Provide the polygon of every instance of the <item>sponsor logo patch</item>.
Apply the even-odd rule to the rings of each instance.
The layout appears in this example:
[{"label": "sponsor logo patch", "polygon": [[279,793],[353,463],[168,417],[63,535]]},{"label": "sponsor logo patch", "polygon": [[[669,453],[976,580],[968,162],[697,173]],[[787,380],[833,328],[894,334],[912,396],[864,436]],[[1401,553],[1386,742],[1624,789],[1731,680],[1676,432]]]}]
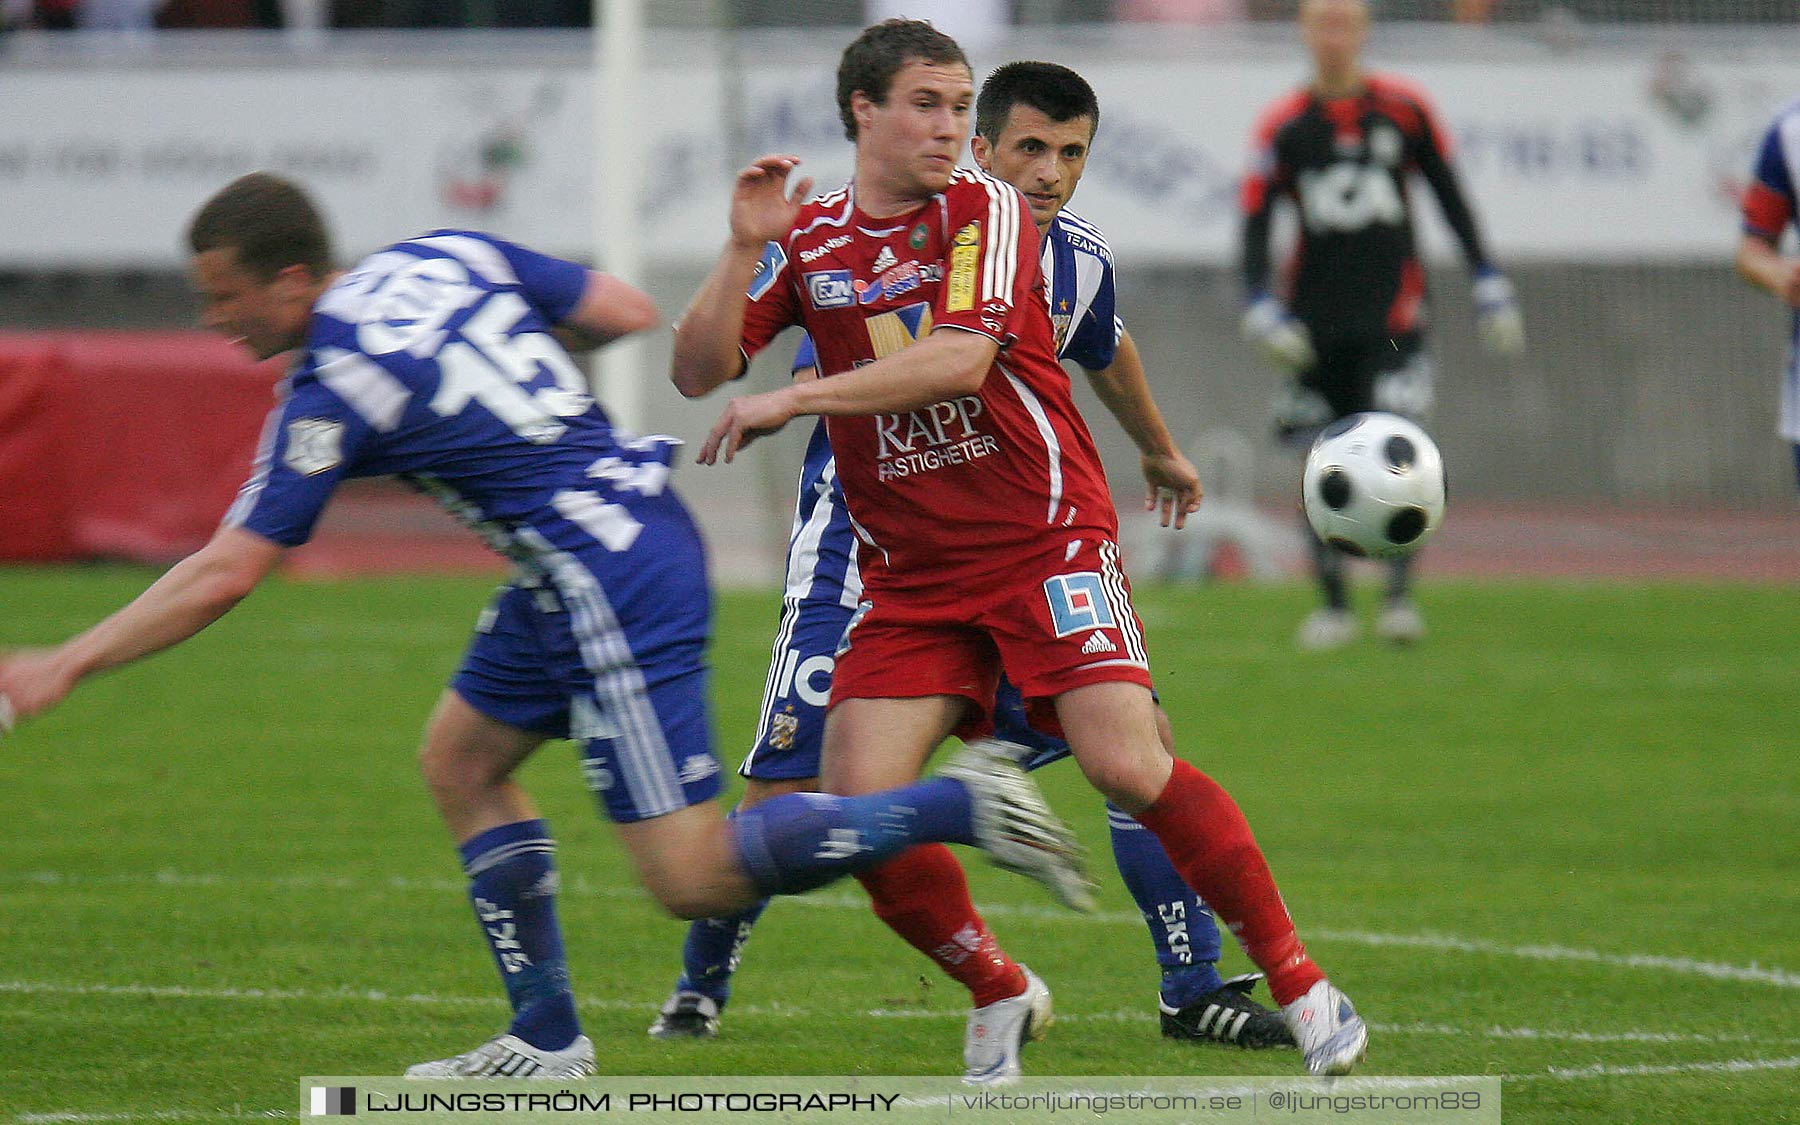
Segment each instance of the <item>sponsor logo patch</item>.
[{"label": "sponsor logo patch", "polygon": [[778,242],[770,241],[766,245],[757,265],[747,292],[750,301],[757,301],[771,289],[787,262],[786,253]]},{"label": "sponsor logo patch", "polygon": [[829,270],[802,274],[805,289],[813,307],[820,310],[850,307],[855,304],[856,294],[851,273],[847,270]]},{"label": "sponsor logo patch", "polygon": [[878,274],[896,264],[897,258],[890,246],[884,245],[873,263],[872,272]]},{"label": "sponsor logo patch", "polygon": [[853,285],[859,304],[868,305],[883,300],[896,298],[911,292],[926,283],[938,281],[942,276],[942,267],[935,262],[921,266],[916,260],[910,260],[891,269],[883,276],[873,281],[856,280]]},{"label": "sponsor logo patch", "polygon": [[1117,628],[1117,622],[1106,596],[1101,577],[1096,571],[1051,576],[1045,581],[1044,588],[1055,634],[1059,638],[1082,632],[1104,628]]},{"label": "sponsor logo patch", "polygon": [[953,235],[945,311],[968,311],[974,308],[975,281],[980,255],[980,232],[978,223],[970,222]]},{"label": "sponsor logo patch", "polygon": [[304,476],[316,475],[338,467],[343,463],[342,446],[344,424],[337,419],[309,417],[295,419],[289,423],[283,462],[289,469]]},{"label": "sponsor logo patch", "polygon": [[800,261],[804,264],[809,264],[846,245],[853,241],[851,236],[846,235],[831,237],[816,247],[801,251],[799,255]]}]

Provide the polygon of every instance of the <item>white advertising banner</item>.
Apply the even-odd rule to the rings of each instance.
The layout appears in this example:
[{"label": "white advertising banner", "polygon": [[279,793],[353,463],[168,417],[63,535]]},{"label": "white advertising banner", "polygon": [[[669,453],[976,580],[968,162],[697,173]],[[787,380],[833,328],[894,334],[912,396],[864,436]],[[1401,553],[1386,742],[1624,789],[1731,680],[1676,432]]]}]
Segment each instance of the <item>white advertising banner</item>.
[{"label": "white advertising banner", "polygon": [[[182,262],[182,227],[196,205],[232,176],[259,167],[291,175],[317,191],[349,255],[434,226],[483,227],[554,252],[584,256],[592,250],[591,82],[584,68],[495,65],[365,69],[337,67],[13,70],[0,78],[0,266],[172,266]],[[1793,69],[1745,64],[1611,59],[1600,61],[1433,63],[1405,71],[1432,93],[1458,145],[1460,165],[1498,257],[1505,261],[1725,260],[1736,242],[1736,201],[1767,118],[1800,88]],[[1103,124],[1075,207],[1101,226],[1126,263],[1229,262],[1236,256],[1236,189],[1256,113],[1303,75],[1297,59],[1292,65],[1143,63],[1083,66],[1103,102]],[[652,260],[707,260],[721,240],[731,170],[740,158],[761,151],[796,152],[824,188],[848,176],[850,150],[836,116],[830,66],[751,68],[728,90],[711,58],[646,71],[650,165],[644,177],[645,248]],[[1440,224],[1427,225],[1428,244],[1441,251],[1449,244]]]}]

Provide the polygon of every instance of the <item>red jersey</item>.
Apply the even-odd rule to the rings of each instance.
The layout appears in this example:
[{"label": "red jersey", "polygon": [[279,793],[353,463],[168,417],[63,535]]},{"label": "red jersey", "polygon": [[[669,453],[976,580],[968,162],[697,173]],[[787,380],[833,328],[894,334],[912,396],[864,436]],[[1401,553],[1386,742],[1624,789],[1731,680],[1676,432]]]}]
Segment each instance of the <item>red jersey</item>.
[{"label": "red jersey", "polygon": [[1094,442],[1072,400],[1069,379],[1058,361],[1043,286],[1037,231],[1023,197],[1013,187],[980,172],[959,168],[947,189],[908,214],[876,220],[857,210],[854,184],[807,202],[786,239],[770,246],[752,284],[741,344],[749,358],[791,324],[806,328],[815,344],[822,378],[881,359],[946,326],[987,335],[1001,348],[978,392],[899,414],[825,419],[849,511],[861,544],[861,561],[867,589],[955,597],[961,587],[1009,573],[1025,559],[1071,551],[1071,540],[1117,539],[1117,521]]}]

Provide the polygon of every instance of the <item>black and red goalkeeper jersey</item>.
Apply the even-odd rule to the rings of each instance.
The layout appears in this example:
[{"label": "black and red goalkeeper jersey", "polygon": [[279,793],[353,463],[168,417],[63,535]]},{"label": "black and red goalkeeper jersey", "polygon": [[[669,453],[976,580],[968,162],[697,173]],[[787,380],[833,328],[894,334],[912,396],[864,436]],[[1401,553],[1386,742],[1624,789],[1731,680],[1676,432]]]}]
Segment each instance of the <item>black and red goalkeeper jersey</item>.
[{"label": "black and red goalkeeper jersey", "polygon": [[[1251,167],[1242,186],[1244,278],[1252,292],[1279,288],[1287,304],[1321,344],[1398,335],[1420,327],[1426,286],[1415,244],[1408,184],[1414,172],[1426,179],[1474,268],[1487,262],[1477,228],[1449,160],[1450,142],[1423,91],[1392,76],[1368,75],[1360,94],[1324,101],[1308,88],[1290,93],[1266,108],[1256,126]],[[1298,210],[1300,236],[1285,286],[1271,285],[1270,216],[1277,199],[1292,198]]]}]

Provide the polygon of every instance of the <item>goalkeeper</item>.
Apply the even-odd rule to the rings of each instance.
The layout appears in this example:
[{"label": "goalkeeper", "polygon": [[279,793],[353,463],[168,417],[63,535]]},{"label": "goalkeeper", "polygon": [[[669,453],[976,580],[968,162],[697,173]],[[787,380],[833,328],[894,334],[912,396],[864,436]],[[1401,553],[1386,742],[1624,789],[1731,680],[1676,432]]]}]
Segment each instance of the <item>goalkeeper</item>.
[{"label": "goalkeeper", "polygon": [[[1360,58],[1370,22],[1365,0],[1305,0],[1300,9],[1300,31],[1315,64],[1311,82],[1268,105],[1255,127],[1251,165],[1242,187],[1242,268],[1249,296],[1242,329],[1271,362],[1292,376],[1277,402],[1276,427],[1282,442],[1304,451],[1323,426],[1344,414],[1382,409],[1423,421],[1433,400],[1432,366],[1423,344],[1425,277],[1415,244],[1409,186],[1415,172],[1430,186],[1471,267],[1481,340],[1491,350],[1505,355],[1522,350],[1525,334],[1511,284],[1492,264],[1451,162],[1448,139],[1425,93],[1401,78],[1364,72]],[[1307,529],[1306,534],[1325,604],[1303,622],[1296,641],[1304,649],[1338,648],[1355,640],[1359,627],[1349,608],[1343,556]],[[1425,624],[1411,597],[1410,557],[1393,561],[1376,633],[1397,644],[1422,640]],[[1275,204],[1286,196],[1298,211],[1298,240],[1286,293],[1277,295],[1271,275],[1270,229]]]}]

